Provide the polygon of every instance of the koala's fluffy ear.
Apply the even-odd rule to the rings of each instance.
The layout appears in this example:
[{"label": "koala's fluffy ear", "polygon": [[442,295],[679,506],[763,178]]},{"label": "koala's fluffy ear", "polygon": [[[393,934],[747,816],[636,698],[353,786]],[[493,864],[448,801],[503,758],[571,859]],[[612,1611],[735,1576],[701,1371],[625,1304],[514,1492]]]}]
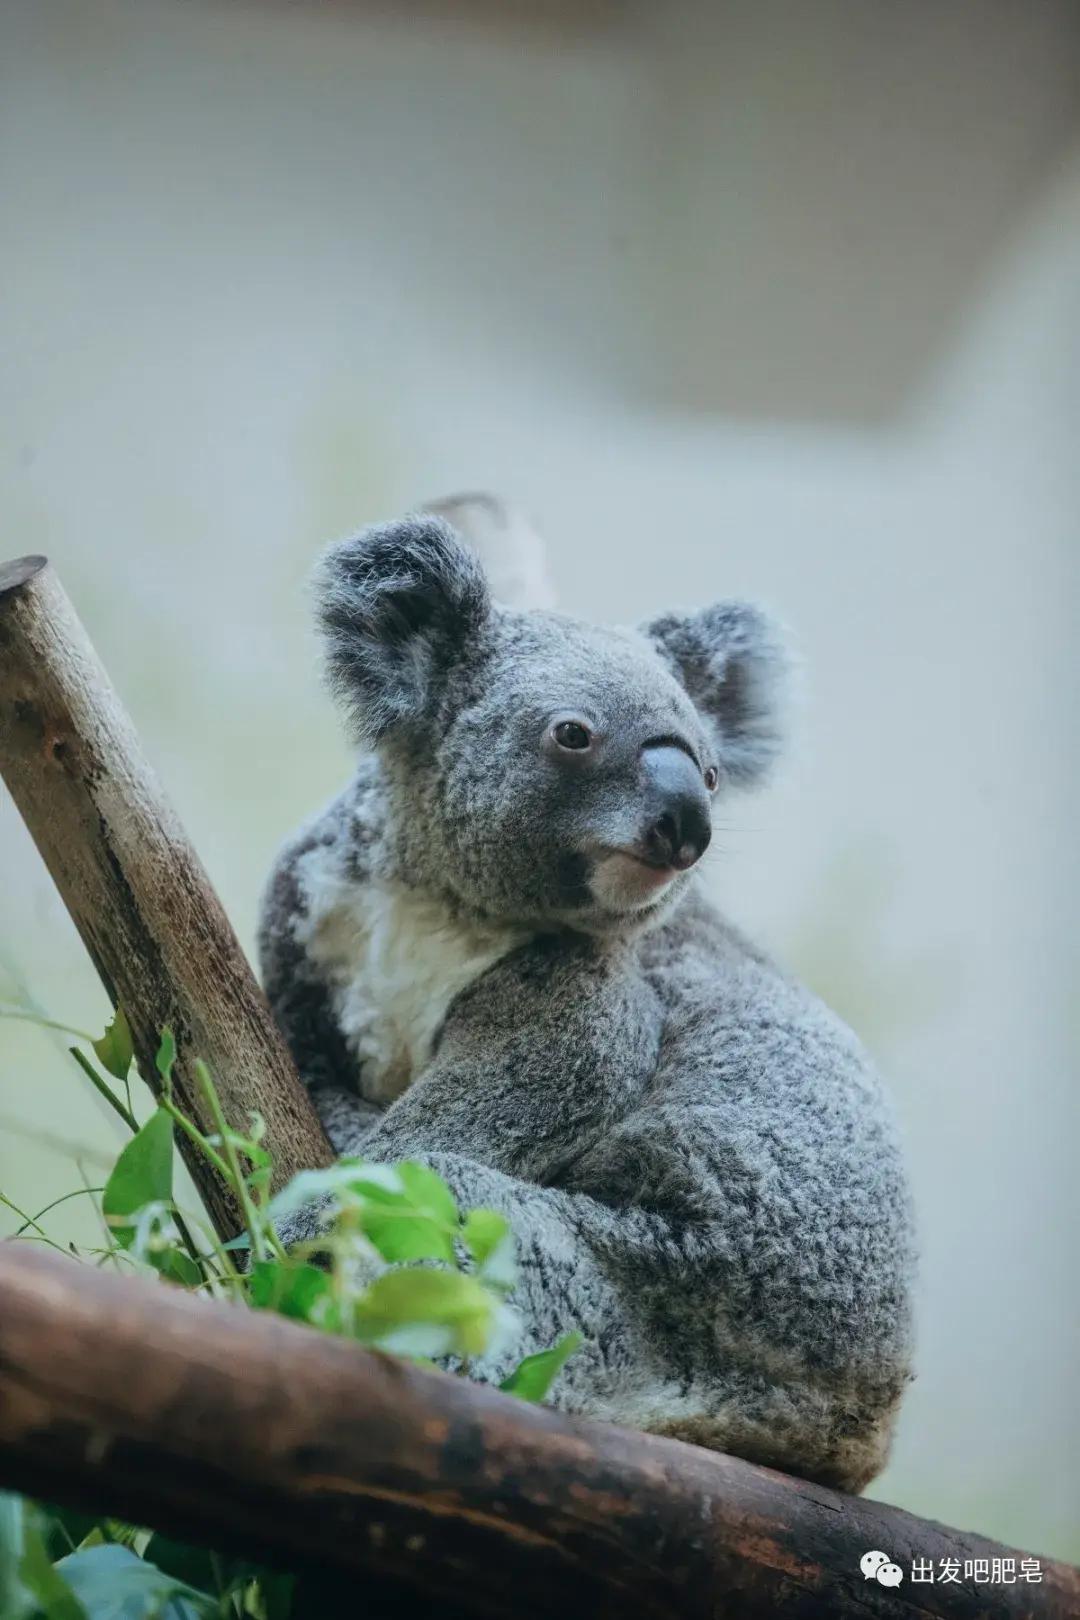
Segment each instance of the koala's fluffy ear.
[{"label": "koala's fluffy ear", "polygon": [[328,681],[360,741],[374,745],[393,727],[420,721],[428,711],[447,673],[473,641],[491,610],[489,590],[480,562],[447,521],[434,515],[419,514],[369,528],[326,549],[311,578],[317,617],[324,643]]},{"label": "koala's fluffy ear", "polygon": [[793,664],[778,626],[756,604],[728,600],[691,614],[667,614],[639,627],[686,690],[700,714],[713,725],[720,768],[729,782],[744,786],[754,785],[765,778],[784,745]]}]

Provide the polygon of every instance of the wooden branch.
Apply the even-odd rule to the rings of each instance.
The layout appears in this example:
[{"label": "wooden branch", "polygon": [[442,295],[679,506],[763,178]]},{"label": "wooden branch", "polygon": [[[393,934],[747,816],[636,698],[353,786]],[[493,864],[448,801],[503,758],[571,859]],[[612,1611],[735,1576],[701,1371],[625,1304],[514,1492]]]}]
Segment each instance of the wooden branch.
[{"label": "wooden branch", "polygon": [[[153,1087],[159,1083],[154,1061],[163,1027],[173,1030],[178,1052],[174,1081],[177,1104],[209,1131],[214,1128],[191,1067],[197,1057],[209,1064],[229,1122],[244,1126],[252,1108],[264,1115],[279,1185],[299,1169],[330,1163],[332,1152],[229,922],[185,833],[143,755],[133,728],[59,582],[43,557],[29,557],[0,566],[0,772],[42,856],[114,1005],[119,1001],[129,1022],[140,1073]],[[229,1191],[186,1139],[180,1144],[218,1232],[231,1237],[242,1223]]]},{"label": "wooden branch", "polygon": [[[373,1597],[397,1592],[399,1616],[422,1614],[423,1593],[438,1594],[438,1613],[566,1620],[692,1620],[770,1615],[785,1620],[856,1617],[1055,1617],[1080,1616],[1080,1571],[1042,1559],[1042,1583],[976,1584],[964,1577],[964,1561],[1023,1555],[870,1500],[853,1498],[699,1448],[561,1416],[461,1379],[430,1373],[266,1314],[98,1271],[21,1243],[0,1244],[0,1486],[127,1519],[313,1575],[316,1593],[347,1576],[349,1602],[307,1602],[309,1614],[379,1613]],[[859,1559],[871,1549],[887,1552],[905,1573],[899,1589],[863,1579]],[[916,1559],[959,1559],[960,1583],[912,1583],[911,1564]]]}]

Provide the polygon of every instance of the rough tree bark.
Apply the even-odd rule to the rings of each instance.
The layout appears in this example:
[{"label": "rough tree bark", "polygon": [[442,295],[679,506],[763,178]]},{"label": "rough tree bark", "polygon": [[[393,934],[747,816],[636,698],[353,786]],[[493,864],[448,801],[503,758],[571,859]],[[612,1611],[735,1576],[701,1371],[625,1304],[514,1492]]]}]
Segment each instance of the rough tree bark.
[{"label": "rough tree bark", "polygon": [[[0,566],[0,773],[39,850],[114,1005],[119,1002],[128,1018],[140,1072],[153,1088],[158,1083],[154,1061],[163,1027],[170,1027],[177,1041],[175,1091],[177,1104],[209,1131],[214,1127],[191,1068],[196,1057],[209,1064],[229,1121],[244,1126],[252,1108],[264,1115],[279,1185],[299,1169],[330,1163],[332,1152],[240,946],[191,844],[142,753],[135,732],[77,616],[45,558],[28,557]],[[189,1167],[219,1233],[231,1237],[242,1223],[231,1195],[202,1157],[183,1141]]]},{"label": "rough tree bark", "polygon": [[[726,1456],[533,1407],[463,1379],[427,1372],[275,1317],[89,1268],[23,1244],[0,1244],[0,1482],[39,1496],[118,1515],[317,1576],[321,1593],[332,1575],[340,1584],[309,1613],[369,1616],[396,1586],[398,1615],[423,1613],[424,1593],[439,1596],[438,1610],[530,1620],[699,1620],[770,1615],[786,1620],[814,1617],[1055,1617],[1080,1616],[1080,1571],[1042,1560],[1040,1584],[912,1583],[911,1560],[971,1560],[1024,1555],[870,1500],[848,1497]],[[883,1550],[905,1571],[899,1589],[863,1579],[859,1560],[868,1550]]]}]

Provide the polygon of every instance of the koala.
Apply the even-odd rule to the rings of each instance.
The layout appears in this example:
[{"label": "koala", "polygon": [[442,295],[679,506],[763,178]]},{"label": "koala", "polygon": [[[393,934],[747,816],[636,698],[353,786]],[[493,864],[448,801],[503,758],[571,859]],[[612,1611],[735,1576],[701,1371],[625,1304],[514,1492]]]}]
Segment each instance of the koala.
[{"label": "koala", "polygon": [[[520,1338],[472,1369],[490,1382],[573,1328],[585,1335],[548,1397],[558,1408],[731,1453],[854,1493],[882,1469],[912,1362],[913,1219],[897,1128],[880,1080],[856,1037],[827,1007],[723,919],[700,878],[718,804],[765,779],[781,747],[789,660],[773,624],[757,606],[734,600],[620,629],[495,602],[479,558],[445,517],[424,512],[370,528],[326,550],[312,582],[330,684],[361,752],[353,781],[284,845],[263,897],[258,947],[267,998],[337,1151],[381,1161],[419,1159],[443,1176],[463,1205],[496,1208],[510,1219],[518,1247]],[[289,1238],[315,1236],[319,1211],[294,1216]]]}]

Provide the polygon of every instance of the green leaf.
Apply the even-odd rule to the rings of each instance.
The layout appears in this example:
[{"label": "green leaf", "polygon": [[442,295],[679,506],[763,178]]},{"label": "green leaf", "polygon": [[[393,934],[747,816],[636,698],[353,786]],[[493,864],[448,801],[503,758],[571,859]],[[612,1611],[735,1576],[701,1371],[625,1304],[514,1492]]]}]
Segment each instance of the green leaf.
[{"label": "green leaf", "polygon": [[462,1235],[465,1243],[477,1264],[482,1264],[494,1253],[510,1232],[510,1225],[504,1216],[493,1210],[478,1208],[469,1211],[463,1226]]},{"label": "green leaf", "polygon": [[60,1570],[50,1559],[42,1533],[24,1517],[24,1546],[19,1575],[23,1585],[32,1596],[39,1612],[49,1620],[93,1620]]},{"label": "green leaf", "polygon": [[155,1200],[139,1208],[129,1221],[118,1215],[113,1216],[116,1226],[113,1230],[117,1246],[129,1252],[133,1258],[154,1269],[165,1278],[186,1288],[197,1288],[205,1278],[200,1266],[183,1245],[182,1235],[173,1204],[167,1201]]},{"label": "green leaf", "polygon": [[489,1341],[499,1304],[475,1277],[458,1272],[420,1267],[388,1272],[377,1278],[357,1300],[354,1317],[355,1334],[363,1343],[401,1354],[433,1356],[452,1354],[471,1356],[482,1352]]},{"label": "green leaf", "polygon": [[170,1204],[172,1199],[173,1161],[173,1125],[168,1114],[159,1108],[123,1149],[108,1179],[102,1198],[102,1210],[120,1247],[131,1248],[136,1234],[136,1223],[132,1218],[149,1204]]},{"label": "green leaf", "polygon": [[333,1300],[333,1280],[326,1271],[305,1263],[283,1263],[274,1259],[254,1262],[248,1277],[249,1299],[254,1308],[271,1310],[291,1319],[322,1325],[327,1305]]},{"label": "green leaf", "polygon": [[20,1578],[20,1570],[24,1554],[24,1503],[22,1498],[12,1493],[0,1492],[0,1620],[20,1620],[31,1613],[36,1605]]},{"label": "green leaf", "polygon": [[406,1196],[418,1211],[450,1227],[457,1227],[459,1220],[458,1206],[450,1189],[442,1178],[425,1165],[412,1161],[405,1161],[394,1165]]},{"label": "green leaf", "polygon": [[123,1008],[117,1005],[113,1020],[100,1038],[92,1042],[93,1049],[102,1065],[109,1074],[122,1081],[127,1078],[134,1056],[131,1034]]},{"label": "green leaf", "polygon": [[184,1248],[178,1246],[167,1249],[159,1255],[148,1257],[160,1272],[170,1280],[188,1289],[198,1288],[204,1281],[203,1270]]},{"label": "green leaf", "polygon": [[81,1606],[77,1613],[89,1620],[199,1620],[216,1614],[218,1606],[215,1600],[167,1574],[128,1548],[116,1545],[104,1545],[71,1554],[56,1566],[56,1573],[64,1578]]},{"label": "green leaf", "polygon": [[[455,1264],[454,1240],[460,1218],[454,1197],[444,1181],[424,1165],[409,1160],[390,1167],[366,1165],[357,1169],[351,1191],[365,1201],[360,1227],[384,1259],[391,1263],[433,1259]],[[397,1183],[397,1188],[380,1173],[389,1168]]]},{"label": "green leaf", "polygon": [[513,1287],[517,1278],[516,1254],[510,1223],[505,1217],[493,1210],[479,1208],[469,1211],[463,1226],[462,1237],[478,1268],[479,1273],[488,1286],[508,1293]]},{"label": "green leaf", "polygon": [[163,1081],[168,1091],[171,1086],[171,1077],[176,1058],[176,1046],[175,1039],[171,1031],[167,1028],[162,1031],[160,1044],[155,1062],[157,1070]]},{"label": "green leaf", "polygon": [[411,1213],[407,1203],[401,1211],[370,1203],[363,1211],[361,1225],[364,1234],[388,1263],[396,1263],[432,1259],[452,1263],[455,1259],[452,1234],[428,1216]]},{"label": "green leaf", "polygon": [[524,1358],[515,1370],[499,1387],[502,1391],[528,1401],[538,1402],[543,1400],[565,1362],[583,1341],[583,1335],[576,1331],[562,1337],[552,1348]]},{"label": "green leaf", "polygon": [[81,1551],[99,1545],[107,1543],[115,1538],[107,1534],[103,1524],[97,1524],[90,1529],[75,1548],[65,1550],[58,1555],[50,1554],[56,1562],[58,1557],[66,1556],[69,1551]]},{"label": "green leaf", "polygon": [[267,1206],[266,1213],[271,1220],[278,1220],[326,1197],[330,1197],[341,1203],[356,1203],[366,1198],[386,1198],[387,1194],[401,1195],[403,1191],[402,1179],[395,1168],[353,1160],[343,1160],[326,1169],[303,1171],[294,1176]]}]

